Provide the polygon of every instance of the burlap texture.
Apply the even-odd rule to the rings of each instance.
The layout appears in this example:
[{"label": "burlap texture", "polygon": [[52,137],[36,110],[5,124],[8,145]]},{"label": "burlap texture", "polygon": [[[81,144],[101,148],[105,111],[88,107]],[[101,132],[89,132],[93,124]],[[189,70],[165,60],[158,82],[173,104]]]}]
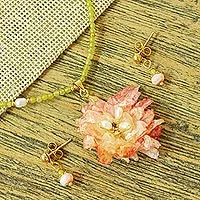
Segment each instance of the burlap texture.
[{"label": "burlap texture", "polygon": [[[78,38],[81,33],[88,27],[88,12],[85,0],[6,0],[4,1],[0,1],[0,101],[9,101],[14,99],[20,95],[27,87],[37,79],[46,68],[50,66],[53,61],[74,41]],[[114,0],[94,0],[94,4],[96,17],[100,15]],[[0,113],[3,112],[3,108]]]}]

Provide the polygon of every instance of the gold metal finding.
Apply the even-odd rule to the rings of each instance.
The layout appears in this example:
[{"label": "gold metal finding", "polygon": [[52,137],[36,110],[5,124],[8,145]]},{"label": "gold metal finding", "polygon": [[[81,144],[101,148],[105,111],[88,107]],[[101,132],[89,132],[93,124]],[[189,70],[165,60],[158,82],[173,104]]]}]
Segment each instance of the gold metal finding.
[{"label": "gold metal finding", "polygon": [[70,139],[68,140],[64,143],[59,146],[57,146],[57,144],[52,142],[48,144],[48,147],[46,151],[41,155],[41,159],[45,162],[50,163],[52,163],[53,166],[53,163],[56,163],[54,162],[60,160],[63,156],[64,155],[62,150],[60,149],[72,141],[72,139]]},{"label": "gold metal finding", "polygon": [[72,88],[72,91],[77,90],[79,90],[79,93],[82,98],[88,98],[89,96],[88,90],[85,89],[81,81],[79,80],[75,82]]},{"label": "gold metal finding", "polygon": [[151,62],[148,58],[151,54],[151,48],[146,46],[147,45],[149,41],[152,37],[154,33],[153,31],[150,36],[148,38],[144,44],[142,42],[138,41],[135,44],[135,49],[136,51],[133,57],[133,61],[134,59],[135,63],[139,64],[142,62],[143,62],[143,66],[149,68],[150,68],[151,64]]}]

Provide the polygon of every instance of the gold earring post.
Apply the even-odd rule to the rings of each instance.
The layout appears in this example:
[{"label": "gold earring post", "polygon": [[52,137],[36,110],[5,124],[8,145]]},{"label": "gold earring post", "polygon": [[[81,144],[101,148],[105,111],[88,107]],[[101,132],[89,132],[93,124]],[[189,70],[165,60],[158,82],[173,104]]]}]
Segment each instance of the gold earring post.
[{"label": "gold earring post", "polygon": [[69,140],[59,146],[54,150],[52,151],[48,154],[47,155],[49,156],[53,154],[66,145],[72,141],[72,139],[69,139]]},{"label": "gold earring post", "polygon": [[152,37],[155,33],[156,32],[152,32],[144,44],[143,47],[145,47]]}]

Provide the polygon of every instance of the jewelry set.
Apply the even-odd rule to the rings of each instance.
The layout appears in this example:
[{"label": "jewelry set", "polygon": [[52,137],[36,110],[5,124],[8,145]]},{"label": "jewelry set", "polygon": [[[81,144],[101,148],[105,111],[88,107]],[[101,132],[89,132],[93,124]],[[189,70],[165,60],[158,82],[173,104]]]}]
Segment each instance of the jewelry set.
[{"label": "jewelry set", "polygon": [[[64,87],[52,92],[28,98],[17,98],[16,100],[7,102],[0,102],[0,108],[8,108],[14,106],[18,108],[24,107],[28,104],[33,104],[47,101],[59,96],[63,96],[69,94],[69,93],[78,91],[81,98],[85,99],[88,103],[82,107],[82,116],[77,123],[79,132],[84,135],[83,146],[86,149],[96,149],[98,156],[98,161],[103,164],[110,164],[113,158],[122,159],[128,162],[130,158],[136,161],[139,159],[138,152],[143,153],[154,159],[157,159],[159,154],[158,150],[160,146],[158,139],[162,132],[161,124],[165,121],[161,119],[154,119],[155,114],[153,110],[149,108],[152,102],[148,97],[138,101],[138,99],[141,94],[139,91],[139,86],[128,86],[110,98],[106,101],[94,96],[90,96],[88,91],[84,88],[83,84],[89,72],[95,49],[95,18],[93,4],[90,0],[86,0],[88,12],[90,28],[90,38],[87,56],[81,76],[73,85]],[[60,178],[60,183],[62,186],[71,185],[74,179],[72,174],[65,171],[63,167],[59,161],[63,156],[62,148],[66,145],[71,142],[71,138],[63,144],[59,146],[55,143],[48,144],[48,149],[42,154],[41,159],[45,162],[51,164],[53,168],[57,171]],[[151,50],[147,45],[147,44],[154,33],[152,33],[145,43],[137,42],[135,44],[135,51],[133,59],[136,63],[148,68],[153,75],[151,80],[154,85],[162,85],[164,81],[164,75],[151,68],[151,62],[149,58],[151,54]]]}]

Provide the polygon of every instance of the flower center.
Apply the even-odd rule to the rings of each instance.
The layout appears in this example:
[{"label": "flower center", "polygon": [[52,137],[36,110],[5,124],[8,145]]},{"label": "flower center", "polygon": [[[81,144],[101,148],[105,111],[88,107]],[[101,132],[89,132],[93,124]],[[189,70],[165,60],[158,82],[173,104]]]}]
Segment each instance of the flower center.
[{"label": "flower center", "polygon": [[111,122],[107,120],[104,120],[100,122],[101,129],[102,128],[108,130],[109,132],[115,135],[118,135],[124,133],[124,132],[129,130],[131,128],[131,124],[125,121],[123,122],[119,122],[115,121]]}]

